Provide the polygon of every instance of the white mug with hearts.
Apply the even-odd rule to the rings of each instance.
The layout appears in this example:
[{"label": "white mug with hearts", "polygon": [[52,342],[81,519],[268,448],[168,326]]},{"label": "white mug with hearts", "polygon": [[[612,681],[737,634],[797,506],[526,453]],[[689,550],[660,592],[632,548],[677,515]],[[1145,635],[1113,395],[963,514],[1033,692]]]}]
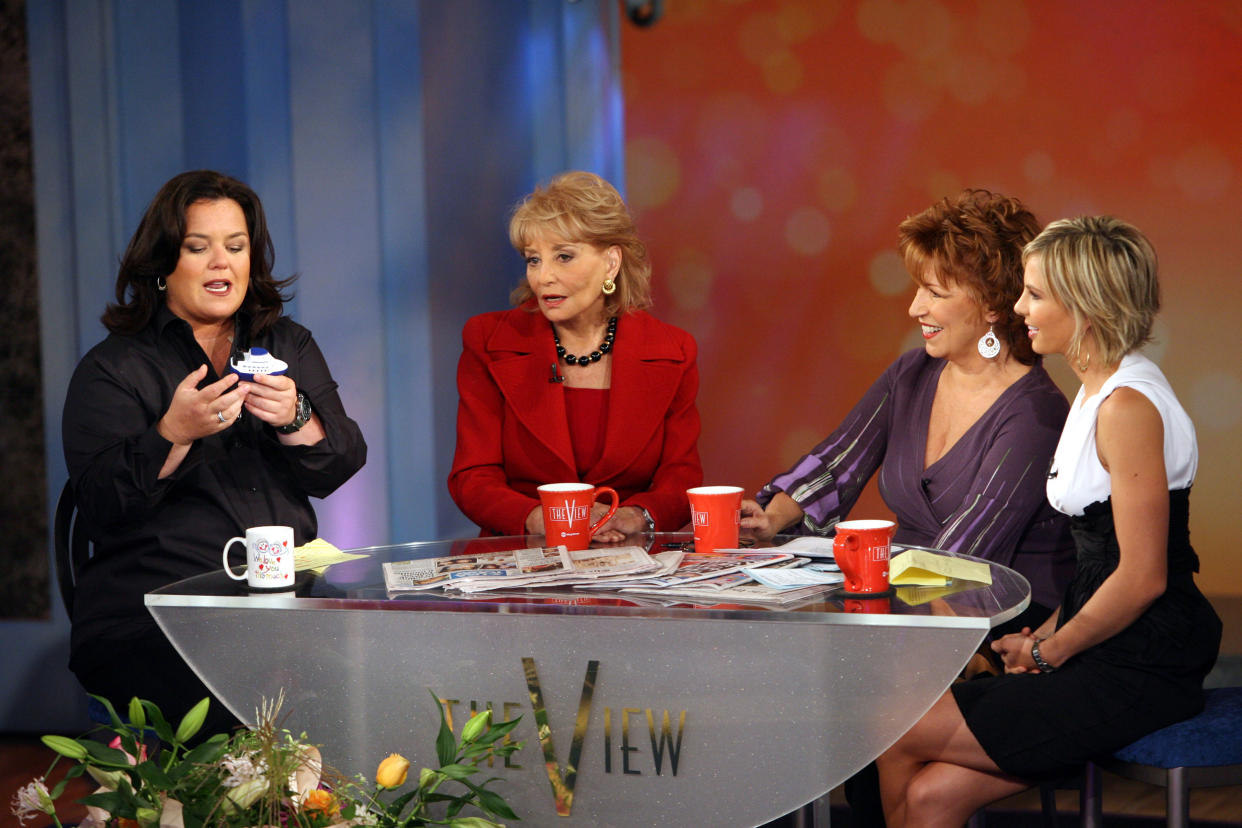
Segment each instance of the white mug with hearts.
[{"label": "white mug with hearts", "polygon": [[[244,537],[234,537],[227,542],[223,550],[223,562],[225,571],[233,580],[245,580],[250,588],[263,590],[286,589],[294,586],[294,536],[292,526],[261,526],[248,528]],[[245,543],[247,568],[242,574],[236,574],[229,565],[228,556],[230,547],[237,542]]]}]

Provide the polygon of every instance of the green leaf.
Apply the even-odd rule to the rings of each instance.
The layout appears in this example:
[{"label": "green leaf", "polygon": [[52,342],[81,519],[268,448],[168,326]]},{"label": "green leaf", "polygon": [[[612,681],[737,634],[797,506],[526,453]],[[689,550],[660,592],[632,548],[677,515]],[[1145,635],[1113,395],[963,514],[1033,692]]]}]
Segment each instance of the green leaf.
[{"label": "green leaf", "polygon": [[407,805],[412,798],[418,794],[418,790],[416,789],[407,792],[396,798],[391,803],[390,808],[393,812],[398,813]]},{"label": "green leaf", "polygon": [[481,789],[477,791],[480,806],[486,811],[506,819],[518,819],[517,815],[501,796],[489,790]]},{"label": "green leaf", "polygon": [[456,751],[456,741],[447,723],[443,706],[434,692],[429,690],[435,702],[440,719],[440,725],[436,741],[436,746],[438,761],[442,766],[452,762]]},{"label": "green leaf", "polygon": [[134,810],[134,798],[131,792],[127,794],[120,791],[108,791],[88,795],[78,800],[83,804],[102,808],[115,815],[121,810],[127,808]]},{"label": "green leaf", "polygon": [[168,773],[155,762],[145,761],[136,766],[135,770],[146,784],[162,791],[170,790],[174,784]]},{"label": "green leaf", "polygon": [[215,734],[195,747],[185,755],[185,761],[190,764],[214,764],[228,752],[228,737],[224,734]]},{"label": "green leaf", "polygon": [[149,727],[154,730],[159,739],[168,744],[174,744],[174,732],[160,709],[154,702],[143,700],[142,704],[146,712],[146,718]]},{"label": "green leaf", "polygon": [[88,750],[84,745],[76,740],[64,736],[54,735],[45,735],[40,739],[46,746],[62,756],[79,761],[85,760],[88,755]]},{"label": "green leaf", "polygon": [[175,736],[176,744],[183,744],[199,732],[204,722],[210,705],[210,698],[208,697],[198,702],[183,718],[178,726]]},{"label": "green leaf", "polygon": [[479,817],[471,816],[460,818],[452,819],[449,823],[450,828],[499,828],[495,822]]},{"label": "green leaf", "polygon": [[101,696],[93,694],[88,694],[93,698],[100,702],[108,714],[111,724],[111,729],[119,733],[125,728],[125,725],[109,700]]},{"label": "green leaf", "polygon": [[107,768],[128,770],[130,766],[128,757],[125,752],[94,741],[86,741],[81,743],[89,754],[90,758],[89,764]]},{"label": "green leaf", "polygon": [[442,766],[439,771],[451,779],[460,780],[468,778],[469,776],[479,772],[478,768],[473,766],[458,764],[455,763]]}]

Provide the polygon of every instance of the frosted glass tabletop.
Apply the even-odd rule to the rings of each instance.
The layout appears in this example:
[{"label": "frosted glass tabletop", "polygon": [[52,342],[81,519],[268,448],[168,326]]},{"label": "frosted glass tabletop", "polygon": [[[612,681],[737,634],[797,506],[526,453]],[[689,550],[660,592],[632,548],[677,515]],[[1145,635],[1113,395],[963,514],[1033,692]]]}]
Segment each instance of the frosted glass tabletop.
[{"label": "frosted glass tabletop", "polygon": [[[1029,585],[1017,572],[989,563],[992,585],[961,582],[942,588],[900,588],[890,597],[854,601],[834,592],[787,607],[687,603],[657,607],[622,597],[567,588],[468,598],[422,593],[390,598],[383,587],[382,562],[541,545],[542,536],[410,543],[353,550],[365,558],[335,565],[322,574],[300,573],[294,590],[276,594],[250,593],[220,572],[181,581],[147,595],[147,605],[164,632],[213,692],[243,721],[252,722],[259,702],[285,692],[288,727],[322,746],[325,762],[346,773],[371,776],[382,757],[397,751],[419,764],[434,765],[434,736],[439,719],[428,688],[443,700],[458,727],[471,710],[491,706],[497,720],[523,717],[513,736],[526,746],[489,773],[503,778],[498,787],[527,826],[758,825],[821,796],[883,751],[941,695],[992,627],[1015,616],[1029,604]],[[691,541],[689,535],[667,533],[631,538],[655,551]]]}]

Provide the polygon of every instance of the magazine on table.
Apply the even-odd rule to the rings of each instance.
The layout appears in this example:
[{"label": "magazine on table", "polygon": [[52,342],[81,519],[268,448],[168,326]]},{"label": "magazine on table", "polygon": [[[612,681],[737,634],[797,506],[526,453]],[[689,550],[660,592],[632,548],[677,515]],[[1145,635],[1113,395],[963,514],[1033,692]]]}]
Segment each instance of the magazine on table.
[{"label": "magazine on table", "polygon": [[385,584],[390,594],[435,589],[474,592],[519,586],[559,584],[563,581],[580,581],[618,575],[640,575],[657,570],[660,566],[640,547],[604,547],[570,552],[564,546],[540,547],[383,563]]}]

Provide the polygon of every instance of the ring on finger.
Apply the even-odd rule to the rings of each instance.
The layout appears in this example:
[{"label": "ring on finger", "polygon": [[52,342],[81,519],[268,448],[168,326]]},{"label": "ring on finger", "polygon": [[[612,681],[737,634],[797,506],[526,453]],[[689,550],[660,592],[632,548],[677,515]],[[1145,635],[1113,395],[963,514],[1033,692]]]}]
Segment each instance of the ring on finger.
[{"label": "ring on finger", "polygon": [[224,414],[223,410],[221,410],[216,412],[217,418],[219,423],[223,424],[227,422],[226,418]]}]

